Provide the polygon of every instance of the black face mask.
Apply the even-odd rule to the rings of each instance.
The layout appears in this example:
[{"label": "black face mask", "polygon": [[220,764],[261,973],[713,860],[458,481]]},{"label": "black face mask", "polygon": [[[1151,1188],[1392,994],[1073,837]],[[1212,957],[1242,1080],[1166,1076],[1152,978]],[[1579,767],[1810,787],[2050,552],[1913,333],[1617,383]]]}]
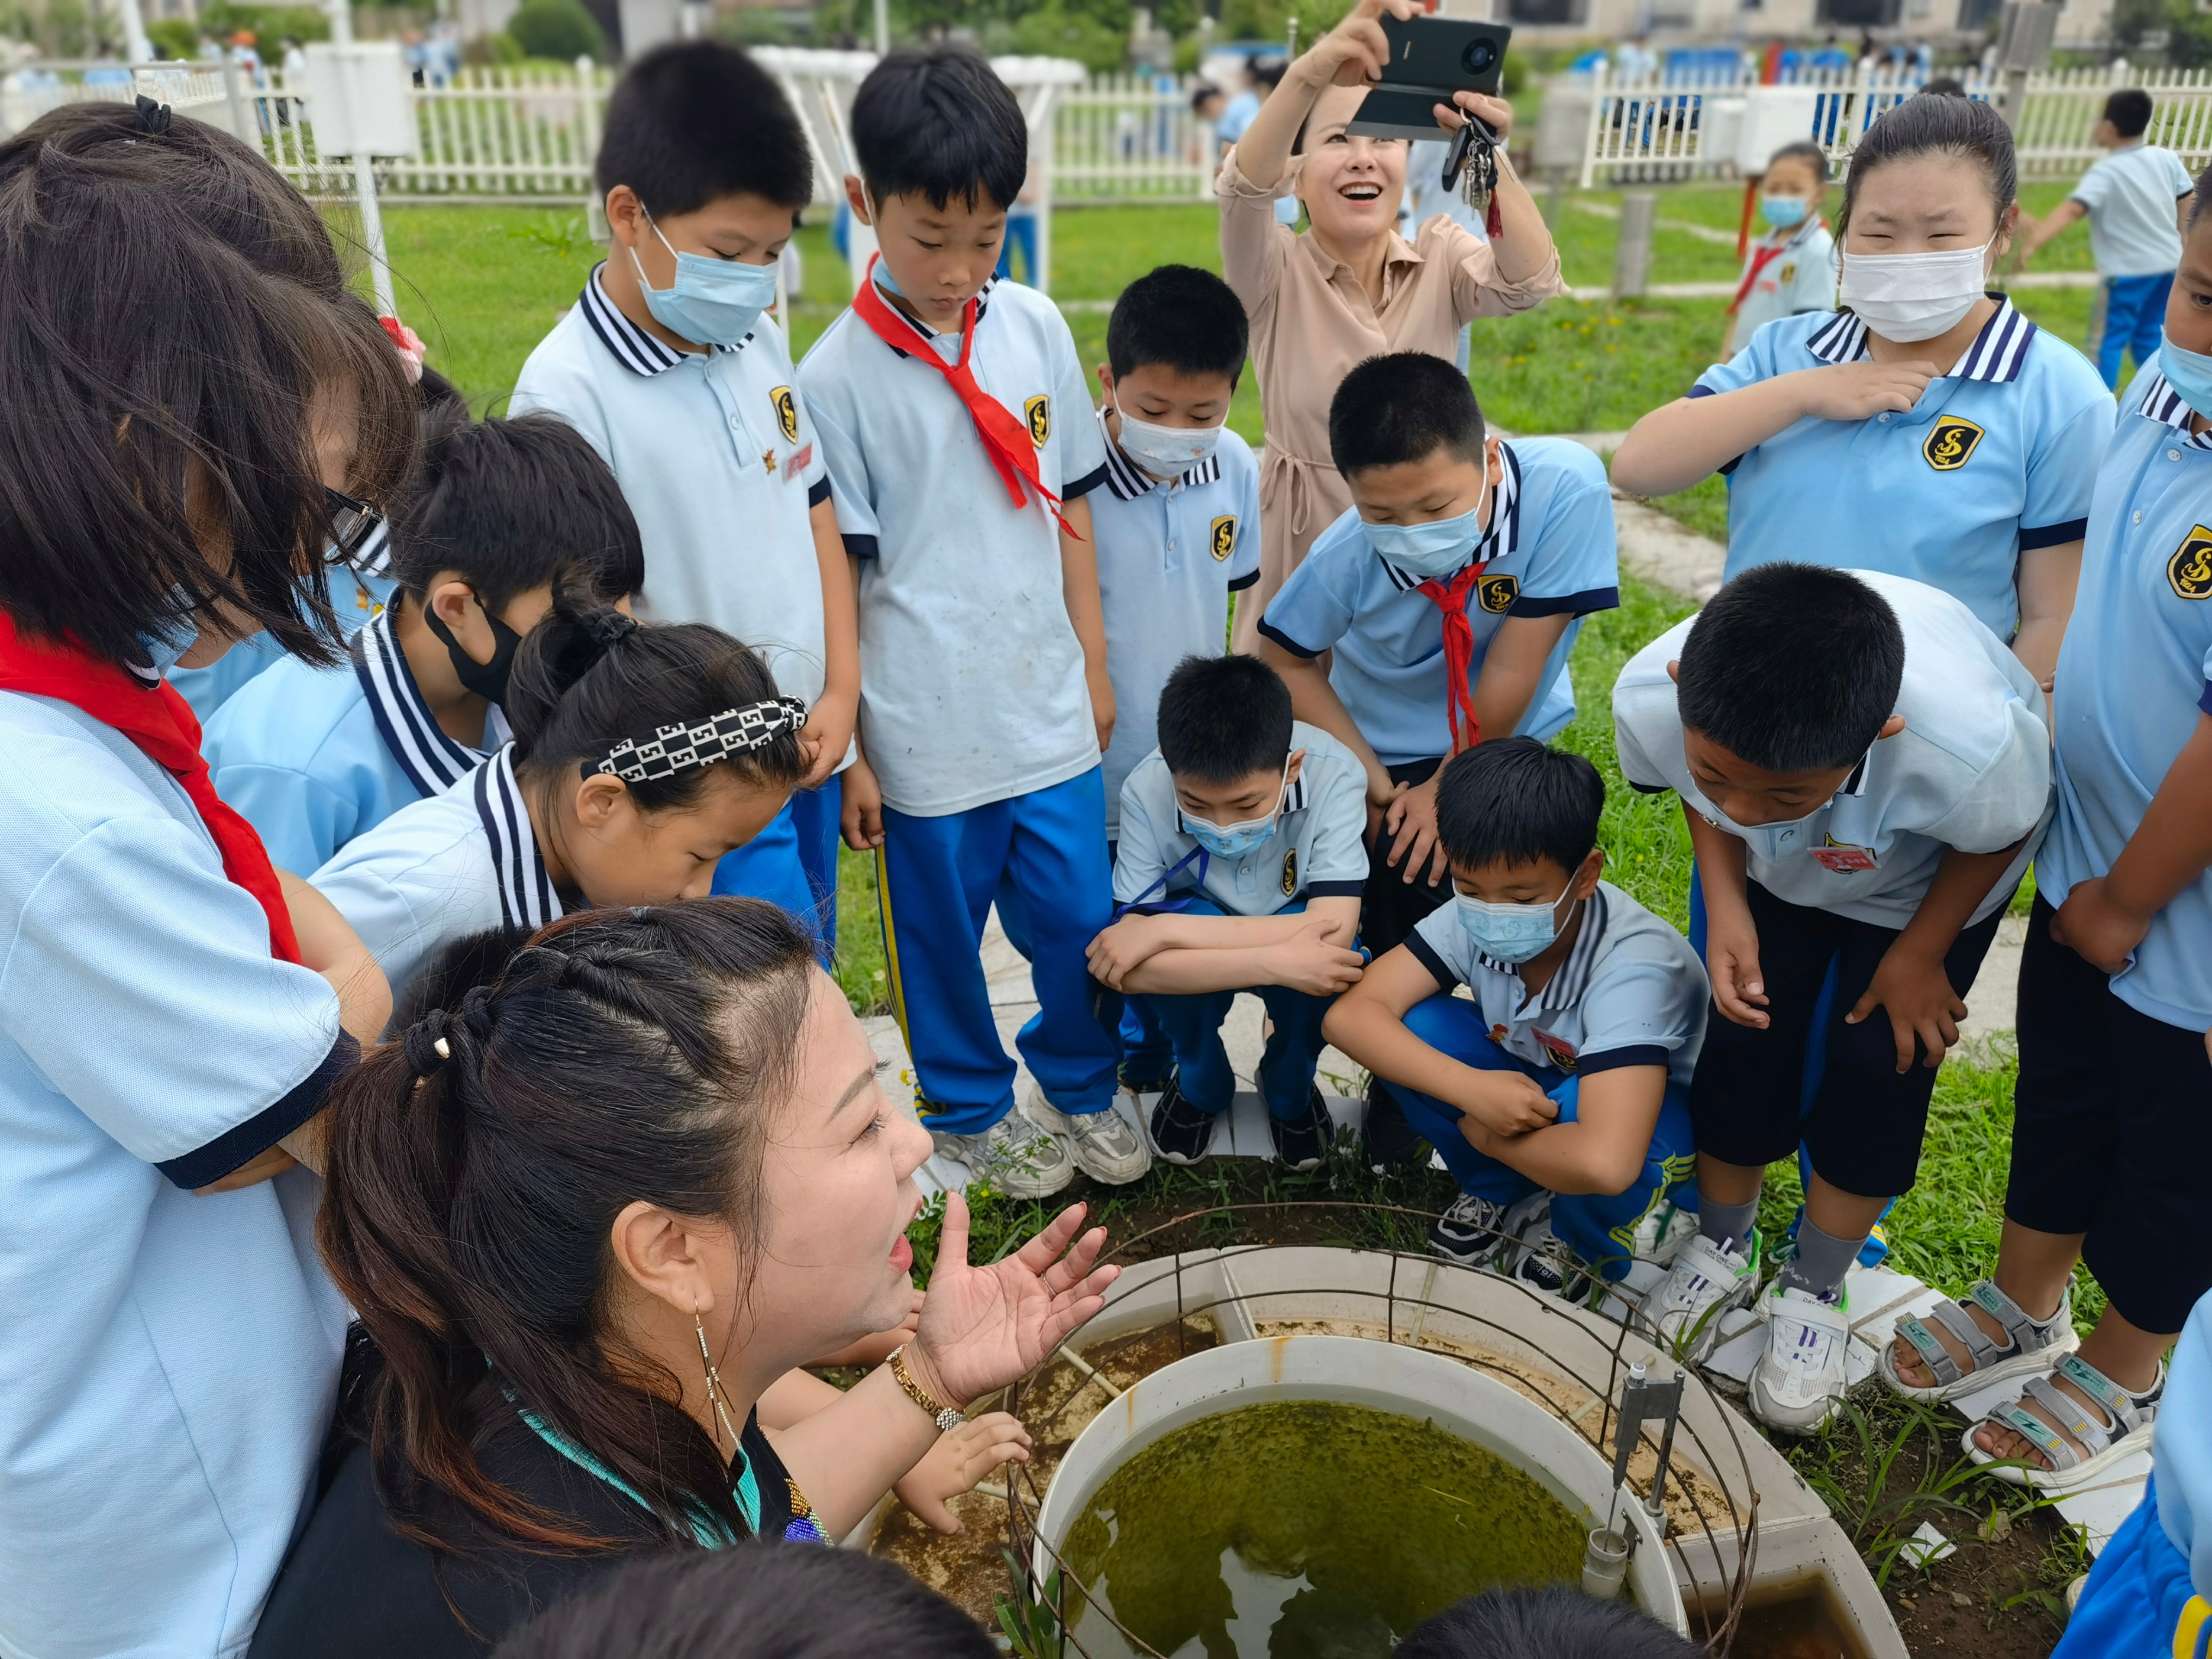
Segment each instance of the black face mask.
[{"label": "black face mask", "polygon": [[521,636],[485,607],[483,613],[495,639],[495,653],[489,663],[479,663],[470,656],[431,607],[425,604],[422,611],[425,624],[445,646],[456,674],[465,689],[496,705],[503,705],[514,656]]}]

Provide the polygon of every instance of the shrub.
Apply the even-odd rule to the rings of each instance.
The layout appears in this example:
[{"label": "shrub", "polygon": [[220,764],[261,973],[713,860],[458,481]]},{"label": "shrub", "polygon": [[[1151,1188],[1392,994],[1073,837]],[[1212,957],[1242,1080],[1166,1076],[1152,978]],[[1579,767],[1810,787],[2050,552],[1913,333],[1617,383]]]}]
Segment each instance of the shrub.
[{"label": "shrub", "polygon": [[607,43],[597,20],[575,0],[527,0],[509,21],[507,32],[520,46],[526,56],[570,63],[582,55],[604,63],[607,57]]}]

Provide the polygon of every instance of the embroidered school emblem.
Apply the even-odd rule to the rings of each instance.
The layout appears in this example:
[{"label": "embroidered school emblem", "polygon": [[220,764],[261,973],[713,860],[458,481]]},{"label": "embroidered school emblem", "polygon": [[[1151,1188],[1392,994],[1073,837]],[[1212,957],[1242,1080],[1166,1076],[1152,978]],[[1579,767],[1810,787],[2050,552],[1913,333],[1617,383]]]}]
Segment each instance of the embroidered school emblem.
[{"label": "embroidered school emblem", "polygon": [[1280,886],[1282,893],[1286,896],[1295,896],[1297,886],[1297,860],[1295,848],[1285,851],[1282,866]]},{"label": "embroidered school emblem", "polygon": [[1223,515],[1212,520],[1209,545],[1212,556],[1217,562],[1226,561],[1234,550],[1237,530],[1237,518],[1233,515]]},{"label": "embroidered school emblem", "polygon": [[2170,560],[2167,568],[2168,582],[2178,597],[2189,600],[2203,600],[2212,596],[2212,531],[2201,524],[2194,526]]},{"label": "embroidered school emblem", "polygon": [[1796,264],[1793,262],[1783,264],[1778,274],[1778,284],[1787,285],[1794,281],[1797,269]]},{"label": "embroidered school emblem", "polygon": [[1809,849],[1813,857],[1825,868],[1832,873],[1847,874],[1872,870],[1878,866],[1870,849],[1838,842],[1830,835],[1824,837],[1825,845]]},{"label": "embroidered school emblem", "polygon": [[1041,449],[1049,439],[1051,428],[1050,403],[1048,395],[1038,395],[1027,400],[1024,405],[1024,417],[1034,445]]},{"label": "embroidered school emblem", "polygon": [[1923,455],[1931,467],[1939,471],[1955,471],[1967,461],[1984,434],[1984,428],[1960,416],[1948,416],[1938,418],[1923,445]]},{"label": "embroidered school emblem", "polygon": [[1563,1039],[1532,1026],[1530,1033],[1553,1064],[1562,1070],[1571,1073],[1577,1069],[1577,1054],[1575,1048]]},{"label": "embroidered school emblem", "polygon": [[1518,595],[1517,579],[1510,575],[1484,576],[1477,584],[1477,592],[1481,609],[1489,614],[1502,615],[1510,610]]},{"label": "embroidered school emblem", "polygon": [[778,424],[787,441],[794,441],[798,436],[799,423],[794,394],[789,385],[774,388],[770,394]]}]

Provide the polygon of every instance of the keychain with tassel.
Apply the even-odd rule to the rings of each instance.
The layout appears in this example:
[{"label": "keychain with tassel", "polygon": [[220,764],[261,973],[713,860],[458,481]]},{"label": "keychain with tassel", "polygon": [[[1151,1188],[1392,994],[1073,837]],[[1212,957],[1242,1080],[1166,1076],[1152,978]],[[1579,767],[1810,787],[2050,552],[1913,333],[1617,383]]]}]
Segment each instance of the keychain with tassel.
[{"label": "keychain with tassel", "polygon": [[1458,185],[1468,206],[1483,216],[1486,234],[1493,239],[1502,233],[1502,218],[1495,198],[1498,176],[1498,134],[1488,125],[1472,114],[1465,114],[1465,123],[1453,137],[1443,167],[1441,185],[1447,192]]}]

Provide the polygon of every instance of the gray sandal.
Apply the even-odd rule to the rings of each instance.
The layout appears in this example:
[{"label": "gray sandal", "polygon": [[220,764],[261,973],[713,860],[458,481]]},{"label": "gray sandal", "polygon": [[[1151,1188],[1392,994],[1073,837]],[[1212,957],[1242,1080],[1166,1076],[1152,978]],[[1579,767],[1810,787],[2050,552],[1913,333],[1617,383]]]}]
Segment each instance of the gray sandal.
[{"label": "gray sandal", "polygon": [[2070,1354],[2079,1343],[2070,1320],[2070,1286],[2055,1313],[2048,1320],[2035,1320],[1986,1278],[1971,1287],[1968,1298],[2001,1324],[2008,1336],[2003,1343],[1992,1340],[1959,1303],[1945,1298],[1928,1316],[1966,1348],[1972,1368],[1963,1368],[1918,1316],[1898,1320],[1893,1333],[1909,1341],[1936,1382],[1931,1387],[1907,1383],[1898,1373],[1891,1345],[1882,1346],[1877,1365],[1886,1382],[1899,1395],[1933,1404],[2022,1375],[2046,1371],[2059,1355]]},{"label": "gray sandal", "polygon": [[[1968,1458],[2006,1482],[2040,1491],[2068,1491],[2094,1480],[2136,1450],[2148,1446],[2166,1376],[2163,1361],[2152,1387],[2142,1395],[2131,1393],[2074,1354],[2067,1354],[2047,1376],[2031,1378],[2017,1401],[1993,1410],[1967,1429],[1961,1445]],[[2034,1445],[2052,1464],[2047,1470],[1999,1459],[1977,1444],[1974,1436],[1984,1422],[2012,1431]],[[2086,1407],[2057,1387],[2053,1378],[2063,1379],[2081,1391],[2093,1403]],[[2057,1423],[2056,1428],[2027,1409],[2031,1401],[2043,1407]]]}]

